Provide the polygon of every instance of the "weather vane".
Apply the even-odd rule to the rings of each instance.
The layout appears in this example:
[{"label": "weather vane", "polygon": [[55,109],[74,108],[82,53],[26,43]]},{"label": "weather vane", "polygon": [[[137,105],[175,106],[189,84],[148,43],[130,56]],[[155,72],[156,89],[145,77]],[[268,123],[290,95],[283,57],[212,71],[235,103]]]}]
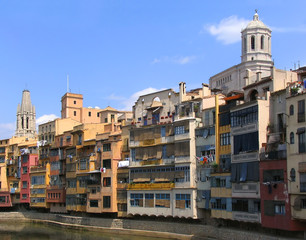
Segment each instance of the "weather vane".
[{"label": "weather vane", "polygon": [[258,11],[258,9],[255,9],[255,13],[259,12]]}]

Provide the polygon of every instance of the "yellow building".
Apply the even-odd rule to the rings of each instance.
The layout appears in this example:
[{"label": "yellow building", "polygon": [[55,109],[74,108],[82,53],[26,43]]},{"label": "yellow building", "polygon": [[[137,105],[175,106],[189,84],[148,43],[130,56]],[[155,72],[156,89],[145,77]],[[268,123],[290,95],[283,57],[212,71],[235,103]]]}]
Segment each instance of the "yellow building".
[{"label": "yellow building", "polygon": [[50,208],[50,204],[47,201],[47,195],[46,190],[49,185],[50,181],[50,164],[46,162],[45,166],[40,165],[36,166],[32,166],[30,169],[30,207]]}]

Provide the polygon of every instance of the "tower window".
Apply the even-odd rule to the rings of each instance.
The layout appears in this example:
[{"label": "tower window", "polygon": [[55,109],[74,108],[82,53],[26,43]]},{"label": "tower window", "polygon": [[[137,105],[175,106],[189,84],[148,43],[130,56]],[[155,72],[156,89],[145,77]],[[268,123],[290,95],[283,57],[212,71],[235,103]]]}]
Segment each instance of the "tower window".
[{"label": "tower window", "polygon": [[74,111],[74,116],[76,116],[76,111]]},{"label": "tower window", "polygon": [[261,38],[261,49],[264,49],[264,35],[262,35]]},{"label": "tower window", "polygon": [[91,117],[91,112],[88,112],[88,116]]},{"label": "tower window", "polygon": [[76,104],[76,101],[74,101],[74,104]]},{"label": "tower window", "polygon": [[254,50],[255,50],[255,36],[251,36],[251,49]]}]

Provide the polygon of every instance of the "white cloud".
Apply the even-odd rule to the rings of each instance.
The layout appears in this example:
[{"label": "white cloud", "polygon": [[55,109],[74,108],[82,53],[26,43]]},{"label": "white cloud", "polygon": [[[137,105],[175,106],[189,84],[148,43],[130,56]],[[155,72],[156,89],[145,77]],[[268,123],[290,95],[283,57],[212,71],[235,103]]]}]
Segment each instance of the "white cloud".
[{"label": "white cloud", "polygon": [[120,110],[131,111],[132,111],[132,108],[135,103],[140,96],[152,93],[163,90],[165,89],[158,89],[150,87],[145,89],[144,89],[137,92],[133,94],[130,97],[126,98],[121,96],[117,96],[113,94],[112,94],[107,98],[109,99],[119,101],[123,104],[123,108]]},{"label": "white cloud", "polygon": [[164,56],[160,58],[156,58],[150,63],[155,64],[160,63],[162,62],[178,64],[183,65],[189,63],[197,58],[194,56],[175,56],[171,57],[167,56]]},{"label": "white cloud", "polygon": [[238,18],[238,17],[234,15],[227,18],[222,19],[218,24],[213,24],[204,26],[203,30],[201,31],[202,33],[205,31],[209,32],[211,35],[216,36],[217,40],[221,41],[224,45],[235,43],[241,40],[241,30],[246,27],[249,21],[249,20],[244,19],[242,18]]},{"label": "white cloud", "polygon": [[49,121],[53,121],[54,119],[59,118],[59,117],[54,114],[46,114],[36,119],[36,125],[38,125],[49,122]]},{"label": "white cloud", "polygon": [[16,124],[14,123],[0,123],[0,139],[8,139],[12,137],[15,133],[15,128]]}]

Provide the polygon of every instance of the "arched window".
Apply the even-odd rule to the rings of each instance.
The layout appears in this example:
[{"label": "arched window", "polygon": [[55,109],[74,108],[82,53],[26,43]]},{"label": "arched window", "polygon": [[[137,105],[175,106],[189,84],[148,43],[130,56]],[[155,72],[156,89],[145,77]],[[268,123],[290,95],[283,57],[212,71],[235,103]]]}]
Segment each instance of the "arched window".
[{"label": "arched window", "polygon": [[255,50],[255,36],[251,36],[251,49],[254,50]]},{"label": "arched window", "polygon": [[264,35],[262,35],[261,38],[261,49],[264,49]]},{"label": "arched window", "polygon": [[296,173],[294,168],[293,167],[290,171],[290,177],[292,182],[295,182],[296,174]]},{"label": "arched window", "polygon": [[294,106],[292,105],[290,105],[289,109],[289,113],[291,116],[294,115]]},{"label": "arched window", "polygon": [[252,101],[257,100],[258,94],[257,90],[254,89],[250,94],[250,101]]},{"label": "arched window", "polygon": [[294,133],[292,131],[290,134],[290,144],[294,144]]},{"label": "arched window", "polygon": [[247,39],[248,38],[244,37],[244,53],[248,52],[247,51]]}]

